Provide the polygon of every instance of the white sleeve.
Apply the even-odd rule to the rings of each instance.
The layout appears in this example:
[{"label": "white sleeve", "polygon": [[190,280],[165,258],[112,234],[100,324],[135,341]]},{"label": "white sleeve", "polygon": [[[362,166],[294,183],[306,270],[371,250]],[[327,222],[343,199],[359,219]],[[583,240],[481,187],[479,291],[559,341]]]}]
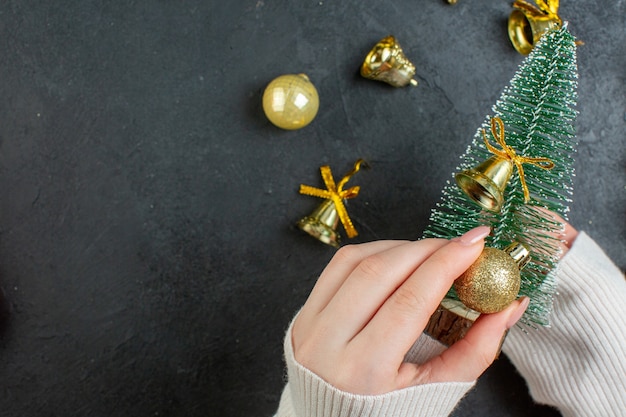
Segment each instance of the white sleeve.
[{"label": "white sleeve", "polygon": [[[419,416],[438,417],[448,416],[467,392],[474,386],[475,382],[465,382],[435,383],[416,386],[380,395],[357,395],[342,391],[334,387],[296,361],[294,357],[291,340],[291,325],[286,336],[284,345],[288,374],[288,382],[284,389],[276,417],[415,417]],[[407,354],[404,360],[416,363],[421,363],[440,353],[445,347],[435,340],[423,334]]]},{"label": "white sleeve", "polygon": [[527,382],[532,397],[539,403],[551,405],[559,409],[564,417],[616,416],[626,416],[626,282],[622,273],[590,237],[581,231],[572,247],[558,265],[557,276],[558,281],[550,327],[536,329],[515,327],[508,333],[503,350]]}]

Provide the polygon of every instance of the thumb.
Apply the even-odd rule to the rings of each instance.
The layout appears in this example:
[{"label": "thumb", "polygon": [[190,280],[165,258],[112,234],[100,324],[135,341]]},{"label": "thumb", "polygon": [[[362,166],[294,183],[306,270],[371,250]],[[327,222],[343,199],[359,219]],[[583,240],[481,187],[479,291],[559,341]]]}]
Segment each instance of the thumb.
[{"label": "thumb", "polygon": [[425,363],[421,371],[428,375],[429,382],[444,382],[448,381],[467,382],[476,380],[491,364],[499,353],[502,340],[506,331],[514,325],[521,317],[528,306],[530,299],[526,297],[522,297],[510,304],[504,311],[492,314],[481,315],[472,326],[463,339],[458,341],[440,355]]}]

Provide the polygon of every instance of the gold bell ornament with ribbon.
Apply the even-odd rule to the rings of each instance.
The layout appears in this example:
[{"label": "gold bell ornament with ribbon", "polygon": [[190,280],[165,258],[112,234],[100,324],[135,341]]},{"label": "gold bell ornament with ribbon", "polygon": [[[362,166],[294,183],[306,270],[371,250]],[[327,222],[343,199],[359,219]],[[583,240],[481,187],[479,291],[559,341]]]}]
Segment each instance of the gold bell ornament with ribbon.
[{"label": "gold bell ornament with ribbon", "polygon": [[416,70],[415,66],[406,58],[401,47],[393,35],[389,35],[378,42],[367,55],[360,69],[360,74],[365,78],[384,82],[396,87],[403,87],[408,85],[417,86],[418,82],[413,78],[415,74]]},{"label": "gold bell ornament with ribbon", "polygon": [[510,40],[517,51],[521,54],[525,55],[529,54],[544,33],[549,30],[559,28],[562,24],[562,20],[557,14],[559,6],[559,0],[535,0],[536,6],[523,0],[515,0],[513,4],[514,9],[509,17],[508,24],[508,32]]},{"label": "gold bell ornament with ribbon", "polygon": [[521,281],[520,272],[530,260],[530,252],[527,246],[515,241],[503,250],[490,247],[486,247],[477,259],[454,283],[454,288],[461,302],[467,307],[479,313],[494,313],[504,310],[510,303],[516,299],[520,290]]},{"label": "gold bell ornament with ribbon", "polygon": [[303,218],[297,224],[299,228],[322,242],[332,246],[338,248],[340,244],[340,236],[337,230],[339,221],[341,222],[349,239],[359,235],[356,230],[344,204],[344,200],[355,198],[358,194],[360,190],[359,186],[351,187],[345,190],[343,188],[352,176],[359,171],[364,162],[361,158],[355,162],[353,169],[349,172],[336,184],[329,166],[323,166],[319,168],[327,190],[321,189],[302,184],[301,183],[299,193],[325,199],[310,215]]},{"label": "gold bell ornament with ribbon", "polygon": [[529,163],[546,170],[552,169],[555,165],[550,159],[541,157],[536,158],[517,155],[514,149],[506,144],[504,122],[498,117],[492,117],[491,122],[491,133],[502,149],[495,148],[488,140],[485,130],[482,131],[484,142],[488,150],[495,155],[475,167],[456,174],[455,178],[458,185],[468,197],[484,209],[496,213],[500,211],[504,202],[504,192],[513,171],[513,166],[517,168],[526,204],[530,199],[529,192],[526,181],[523,167],[523,163]]},{"label": "gold bell ornament with ribbon", "polygon": [[316,88],[305,74],[286,74],[276,78],[269,83],[264,91],[262,102],[264,112],[268,119],[277,127],[288,130],[294,130],[302,128],[308,125],[315,117],[318,111],[319,105],[319,97]]}]

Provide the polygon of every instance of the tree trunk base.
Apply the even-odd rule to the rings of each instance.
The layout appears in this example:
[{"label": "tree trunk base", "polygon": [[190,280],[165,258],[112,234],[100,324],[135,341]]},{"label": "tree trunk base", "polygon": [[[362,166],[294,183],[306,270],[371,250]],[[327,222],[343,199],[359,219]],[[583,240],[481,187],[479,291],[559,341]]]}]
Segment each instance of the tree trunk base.
[{"label": "tree trunk base", "polygon": [[427,334],[448,346],[463,338],[476,319],[481,314],[466,307],[459,301],[447,298],[443,300],[438,308],[431,317],[425,330]]}]

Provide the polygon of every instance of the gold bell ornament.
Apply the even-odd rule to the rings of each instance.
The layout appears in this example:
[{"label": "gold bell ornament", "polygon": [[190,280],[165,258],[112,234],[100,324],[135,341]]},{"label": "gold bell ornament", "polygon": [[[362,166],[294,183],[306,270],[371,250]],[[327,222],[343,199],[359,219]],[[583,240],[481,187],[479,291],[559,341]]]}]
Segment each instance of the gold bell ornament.
[{"label": "gold bell ornament", "polygon": [[379,41],[371,50],[367,55],[360,69],[360,73],[364,78],[385,82],[395,87],[403,87],[409,84],[416,87],[418,83],[413,77],[416,71],[415,67],[405,56],[402,49],[396,40],[394,36],[390,35]]},{"label": "gold bell ornament", "polygon": [[508,32],[510,40],[517,51],[521,54],[525,55],[529,54],[535,45],[546,31],[559,28],[562,24],[562,20],[558,15],[559,0],[535,0],[536,6],[523,0],[515,0],[513,4],[514,9],[509,17],[508,24]]},{"label": "gold bell ornament", "polygon": [[475,167],[456,174],[455,178],[458,185],[466,195],[484,209],[493,212],[499,212],[504,202],[504,192],[513,171],[513,166],[517,167],[526,203],[530,198],[522,164],[530,163],[543,169],[550,169],[554,168],[554,163],[547,158],[534,158],[517,155],[514,149],[506,144],[505,140],[504,123],[499,117],[492,117],[491,122],[491,132],[502,149],[497,149],[490,143],[484,130],[482,132],[486,148],[495,155]]},{"label": "gold bell ornament", "polygon": [[299,228],[322,242],[332,246],[338,248],[340,243],[340,237],[336,230],[340,220],[349,238],[357,236],[358,234],[348,214],[344,204],[344,200],[353,198],[358,195],[360,188],[358,185],[345,190],[343,188],[346,183],[355,173],[359,171],[364,162],[361,158],[355,162],[353,169],[345,175],[339,183],[336,185],[329,166],[323,166],[319,168],[324,182],[326,186],[326,190],[321,189],[301,184],[299,193],[325,199],[310,215],[303,218],[297,223]]},{"label": "gold bell ornament", "polygon": [[530,260],[530,251],[526,246],[518,242],[514,242],[503,250],[486,247],[478,258],[454,283],[454,288],[461,302],[467,307],[479,313],[495,313],[503,310],[513,301],[517,298],[520,289],[521,281],[520,272]]},{"label": "gold bell ornament", "polygon": [[308,216],[303,217],[297,224],[300,229],[324,243],[338,248],[340,244],[340,237],[337,231],[339,221],[339,217],[334,202],[330,199],[325,200]]},{"label": "gold bell ornament", "polygon": [[305,74],[286,74],[276,78],[269,83],[264,91],[262,103],[263,103],[263,109],[268,119],[275,125],[280,128],[288,130],[294,130],[302,128],[308,125],[315,117],[318,111],[319,105],[319,98],[317,90]]}]

